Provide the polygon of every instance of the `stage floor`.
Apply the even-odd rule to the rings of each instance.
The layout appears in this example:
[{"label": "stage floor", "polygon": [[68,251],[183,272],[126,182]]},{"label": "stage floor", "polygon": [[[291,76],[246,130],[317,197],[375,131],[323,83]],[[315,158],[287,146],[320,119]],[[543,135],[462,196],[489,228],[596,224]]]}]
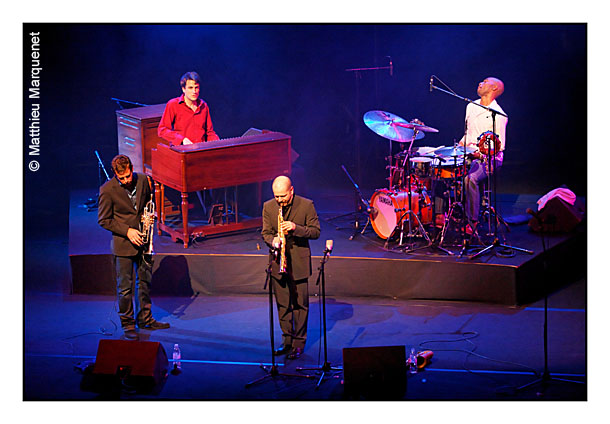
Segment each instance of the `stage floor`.
[{"label": "stage floor", "polygon": [[[312,297],[309,320],[308,341],[304,355],[293,362],[282,356],[276,360],[281,373],[303,373],[317,378],[277,377],[246,388],[246,384],[266,375],[259,365],[271,363],[267,296],[261,295],[169,297],[153,296],[153,313],[156,318],[171,323],[171,329],[154,331],[140,330],[141,341],[158,341],[171,358],[172,346],[178,342],[182,353],[182,375],[170,375],[158,394],[137,394],[126,391],[109,396],[80,389],[84,377],[78,369],[95,360],[99,340],[121,338],[114,296],[28,293],[25,298],[24,400],[84,400],[107,399],[142,400],[344,400],[342,371],[333,372],[316,388],[320,374],[312,371],[298,372],[295,367],[316,368],[324,363],[319,300]],[[328,361],[334,368],[343,366],[342,348],[348,347],[403,346],[420,350],[432,350],[434,354],[431,364],[423,371],[408,377],[404,400],[586,400],[588,387],[584,384],[553,383],[544,391],[539,385],[519,392],[517,388],[535,380],[544,367],[543,332],[543,302],[521,307],[462,302],[386,300],[378,298],[348,298],[328,297],[327,302]],[[581,279],[553,294],[549,299],[549,368],[552,376],[583,382],[587,381],[585,281]],[[275,341],[280,340],[279,327],[275,325]]]},{"label": "stage floor", "polygon": [[[586,264],[586,230],[582,228],[569,234],[554,234],[544,236],[548,254],[544,263],[540,236],[529,229],[526,208],[536,208],[537,195],[498,195],[497,208],[501,216],[511,224],[498,226],[500,239],[503,244],[533,251],[529,254],[516,250],[495,249],[471,260],[472,255],[493,240],[485,235],[485,228],[479,228],[483,244],[463,252],[459,233],[450,231],[443,247],[452,254],[433,247],[407,252],[395,242],[387,244],[375,233],[370,224],[365,228],[366,216],[360,216],[360,231],[354,231],[354,192],[345,190],[319,190],[310,194],[318,211],[322,230],[320,238],[311,242],[314,274],[310,279],[315,281],[318,264],[328,239],[335,241],[332,256],[325,268],[329,295],[342,296],[376,296],[401,299],[428,299],[477,301],[515,305],[531,302],[573,280],[584,275]],[[262,241],[259,229],[241,233],[194,238],[187,249],[166,234],[154,237],[155,261],[153,269],[153,289],[157,294],[189,296],[195,293],[214,295],[261,294],[264,283],[268,249]],[[88,192],[73,192],[71,199],[69,248],[74,294],[114,294],[114,273],[110,251],[110,234],[97,225],[97,212],[83,208]],[[203,219],[203,208],[196,202],[189,215],[193,224]],[[425,246],[424,238],[415,238],[414,247]],[[89,278],[91,268],[96,269],[96,279]],[[439,229],[428,228],[432,239]]]},{"label": "stage floor", "polygon": [[[153,291],[153,314],[157,319],[171,323],[169,330],[152,331],[140,330],[141,341],[158,341],[169,355],[175,342],[181,344],[183,374],[169,376],[158,394],[135,394],[127,390],[105,396],[83,389],[81,368],[94,361],[100,340],[121,338],[113,281],[98,282],[108,277],[95,261],[109,256],[109,235],[97,225],[97,214],[80,207],[89,193],[80,191],[72,196],[69,243],[63,245],[55,240],[26,240],[28,289],[24,295],[24,349],[23,398],[27,400],[93,400],[98,399],[155,400],[345,400],[342,371],[333,372],[316,388],[320,373],[308,372],[316,378],[277,377],[246,388],[246,384],[266,375],[260,365],[270,365],[269,303],[263,286],[266,255],[257,232],[197,240],[188,249],[164,236],[155,238],[157,275]],[[541,299],[513,305],[500,302],[409,298],[414,292],[393,296],[396,287],[413,288],[409,279],[416,279],[429,286],[443,264],[464,268],[472,281],[481,267],[511,269],[518,274],[540,255],[539,238],[523,225],[511,226],[510,242],[536,251],[534,257],[518,254],[510,258],[488,255],[473,261],[430,252],[407,254],[383,250],[383,242],[370,230],[350,241],[351,229],[336,229],[351,222],[329,219],[348,210],[353,200],[348,193],[321,193],[314,197],[321,218],[322,237],[312,243],[315,265],[326,239],[335,240],[335,249],[327,267],[327,316],[328,360],[332,366],[343,366],[342,348],[351,347],[402,346],[435,352],[431,363],[423,372],[408,376],[404,400],[587,400],[587,384],[553,382],[546,388],[535,386],[521,391],[516,388],[538,379],[544,367],[543,335],[544,303]],[[544,285],[549,293],[548,362],[551,376],[587,383],[587,279],[566,274],[562,279]],[[298,373],[295,367],[316,368],[324,362],[320,293],[314,275],[310,281],[310,308],[308,340],[304,356],[292,362],[281,356],[277,361],[279,372]],[[60,283],[46,280],[74,280],[74,258],[83,259],[88,266],[87,284],[112,294],[85,294],[49,289]],[[516,216],[535,203],[537,197],[509,196],[499,209],[504,217]],[[183,262],[195,266],[189,272],[215,276],[217,283],[206,287],[211,293],[193,291],[195,277],[175,275]],[[382,272],[362,289],[353,282],[349,285],[342,282],[354,260],[367,264],[352,273]],[[579,238],[575,235],[549,236],[549,245],[561,249]],[[254,266],[248,285],[233,278],[232,271]],[[402,264],[413,264],[406,270],[426,272],[427,280],[406,275]],[[189,283],[185,286],[162,286],[176,280]],[[274,322],[274,339],[281,340],[278,325]],[[333,269],[331,265],[344,261],[349,266]],[[356,296],[365,290],[372,295]]]}]

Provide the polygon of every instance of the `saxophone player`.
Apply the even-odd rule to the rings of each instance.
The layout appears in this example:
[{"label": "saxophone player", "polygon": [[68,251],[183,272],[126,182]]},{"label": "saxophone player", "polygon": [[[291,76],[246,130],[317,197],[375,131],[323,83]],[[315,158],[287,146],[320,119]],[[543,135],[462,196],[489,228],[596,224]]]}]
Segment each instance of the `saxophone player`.
[{"label": "saxophone player", "polygon": [[[277,355],[288,354],[288,359],[296,359],[302,355],[306,343],[309,300],[308,295],[308,279],[312,272],[309,240],[318,238],[320,234],[320,225],[313,201],[294,194],[294,190],[291,180],[285,176],[279,176],[273,181],[272,188],[274,198],[264,203],[262,215],[263,219],[262,237],[269,247],[278,247],[283,252],[286,266],[285,272],[280,272],[280,260],[272,264],[271,282],[275,296],[282,335],[282,345],[273,353]],[[286,243],[282,246],[282,238]]]},{"label": "saxophone player", "polygon": [[[141,329],[155,330],[169,328],[170,324],[157,321],[153,318],[151,310],[150,287],[152,276],[152,257],[145,252],[149,245],[143,241],[144,234],[139,230],[144,210],[152,194],[152,186],[148,178],[142,174],[134,173],[131,161],[126,155],[119,155],[113,158],[111,166],[115,176],[100,187],[98,214],[98,225],[112,233],[112,248],[117,278],[118,311],[125,339],[137,340],[136,324]],[[138,313],[134,315],[134,300]],[[134,288],[138,293],[134,299]],[[134,268],[136,273],[134,283]]]}]

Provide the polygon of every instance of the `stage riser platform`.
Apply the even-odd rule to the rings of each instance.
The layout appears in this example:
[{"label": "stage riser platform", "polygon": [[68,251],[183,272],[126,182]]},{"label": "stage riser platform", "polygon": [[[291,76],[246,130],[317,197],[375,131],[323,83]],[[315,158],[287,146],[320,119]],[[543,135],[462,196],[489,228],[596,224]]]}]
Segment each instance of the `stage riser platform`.
[{"label": "stage riser platform", "polygon": [[[543,254],[535,257],[519,267],[484,263],[471,261],[465,257],[456,262],[409,259],[381,259],[341,257],[331,257],[325,267],[326,296],[349,297],[379,296],[405,300],[418,299],[474,301],[510,305],[517,305],[531,302],[571,281],[586,269],[586,252],[585,237],[576,237],[569,242],[557,245],[548,251],[545,266]],[[264,294],[267,260],[267,255],[159,254],[154,256],[152,293],[162,295],[190,296],[195,293],[210,295]],[[112,254],[74,255],[70,256],[72,268],[73,294],[115,294],[115,276]],[[320,257],[313,256],[312,260],[313,274],[310,278],[310,296],[318,291],[316,284]]]}]

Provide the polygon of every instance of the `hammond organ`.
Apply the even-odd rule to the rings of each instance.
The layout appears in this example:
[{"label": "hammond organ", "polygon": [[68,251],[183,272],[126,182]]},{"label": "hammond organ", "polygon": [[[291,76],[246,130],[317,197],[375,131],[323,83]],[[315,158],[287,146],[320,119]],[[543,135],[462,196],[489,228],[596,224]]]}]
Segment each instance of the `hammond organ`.
[{"label": "hammond organ", "polygon": [[289,175],[291,171],[291,136],[278,132],[264,131],[257,134],[188,145],[171,146],[159,143],[156,148],[151,150],[152,177],[157,185],[156,196],[156,205],[163,205],[165,197],[165,185],[181,193],[182,229],[173,228],[165,224],[165,215],[164,208],[159,208],[159,234],[163,231],[169,233],[173,240],[181,239],[186,249],[191,236],[209,235],[255,228],[263,225],[260,217],[239,221],[238,212],[234,214],[236,222],[190,227],[188,223],[188,193],[208,189],[222,188],[271,180],[280,174]]}]

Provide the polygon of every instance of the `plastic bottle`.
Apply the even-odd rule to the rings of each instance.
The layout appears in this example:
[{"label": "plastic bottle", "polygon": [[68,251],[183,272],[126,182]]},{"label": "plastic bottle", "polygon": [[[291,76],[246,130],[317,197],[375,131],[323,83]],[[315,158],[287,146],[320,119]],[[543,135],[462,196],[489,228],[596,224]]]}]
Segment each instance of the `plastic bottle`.
[{"label": "plastic bottle", "polygon": [[415,350],[415,348],[411,348],[409,359],[409,373],[414,374],[418,372],[417,363],[417,358]]},{"label": "plastic bottle", "polygon": [[173,353],[173,366],[174,370],[181,370],[181,353],[180,348],[178,343],[174,344]]}]

